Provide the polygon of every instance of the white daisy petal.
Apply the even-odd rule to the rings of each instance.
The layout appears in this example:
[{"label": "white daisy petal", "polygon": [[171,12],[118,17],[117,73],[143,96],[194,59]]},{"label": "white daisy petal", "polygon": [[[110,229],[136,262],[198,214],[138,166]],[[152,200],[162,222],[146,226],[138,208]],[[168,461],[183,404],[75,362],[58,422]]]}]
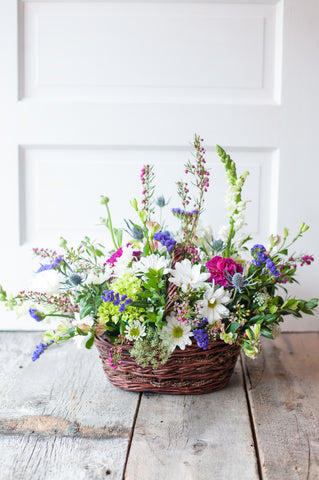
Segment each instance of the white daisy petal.
[{"label": "white daisy petal", "polygon": [[200,273],[201,267],[200,265],[193,265],[189,259],[185,259],[175,264],[175,268],[170,270],[172,277],[168,280],[181,288],[183,292],[186,292],[187,288],[197,289],[205,285],[205,281],[210,277],[210,273]]},{"label": "white daisy petal", "polygon": [[163,268],[164,268],[164,274],[167,274],[169,271],[170,259],[166,259],[165,257],[155,254],[152,254],[144,258],[143,256],[140,260],[141,261],[136,262],[133,264],[133,268],[134,272],[139,273],[137,272],[146,273],[151,269],[155,270],[157,271]]},{"label": "white daisy petal", "polygon": [[126,327],[125,332],[125,336],[128,340],[133,341],[134,339],[134,341],[146,335],[145,329],[145,325],[138,320],[134,320],[131,324]]},{"label": "white daisy petal", "polygon": [[208,287],[205,292],[203,300],[198,301],[197,304],[199,308],[199,313],[200,317],[204,318],[206,317],[209,324],[212,324],[217,321],[227,317],[229,315],[229,311],[225,304],[228,304],[231,300],[229,293],[225,291],[223,287],[220,287],[215,290],[214,284],[212,287]]},{"label": "white daisy petal", "polygon": [[171,314],[166,319],[167,325],[163,327],[160,333],[160,337],[165,345],[166,344],[172,351],[178,346],[180,349],[184,350],[187,345],[191,345],[192,341],[190,337],[193,336],[190,325],[183,322],[178,321],[176,317]]}]

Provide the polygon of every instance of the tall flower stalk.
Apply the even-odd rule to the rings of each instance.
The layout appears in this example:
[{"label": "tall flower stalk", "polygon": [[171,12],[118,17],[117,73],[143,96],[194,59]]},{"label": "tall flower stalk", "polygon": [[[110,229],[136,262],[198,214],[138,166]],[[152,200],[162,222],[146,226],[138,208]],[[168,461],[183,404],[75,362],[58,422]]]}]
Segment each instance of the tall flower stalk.
[{"label": "tall flower stalk", "polygon": [[204,196],[208,189],[209,185],[209,172],[206,166],[206,161],[204,157],[205,150],[201,143],[204,140],[195,134],[194,139],[194,148],[195,150],[193,163],[189,160],[185,165],[185,174],[191,177],[190,180],[191,185],[196,188],[198,194],[193,197],[193,210],[187,211],[192,200],[189,189],[189,184],[186,182],[178,181],[177,184],[178,188],[177,192],[182,202],[183,209],[173,209],[172,212],[181,219],[183,236],[183,242],[186,246],[194,243],[196,235],[196,230],[200,216],[204,209]]},{"label": "tall flower stalk", "polygon": [[143,197],[142,202],[143,210],[147,213],[146,217],[147,221],[151,221],[151,216],[154,212],[153,197],[155,189],[153,184],[155,176],[153,172],[153,166],[148,165],[144,165],[141,172],[141,181],[143,189],[142,193]]},{"label": "tall flower stalk", "polygon": [[233,250],[232,241],[236,233],[244,224],[244,212],[246,208],[246,202],[242,200],[242,188],[249,173],[247,170],[239,177],[237,176],[236,165],[234,161],[230,157],[221,147],[217,145],[216,148],[218,154],[224,166],[229,187],[226,196],[226,204],[229,217],[229,230],[224,256],[228,257],[234,253]]}]

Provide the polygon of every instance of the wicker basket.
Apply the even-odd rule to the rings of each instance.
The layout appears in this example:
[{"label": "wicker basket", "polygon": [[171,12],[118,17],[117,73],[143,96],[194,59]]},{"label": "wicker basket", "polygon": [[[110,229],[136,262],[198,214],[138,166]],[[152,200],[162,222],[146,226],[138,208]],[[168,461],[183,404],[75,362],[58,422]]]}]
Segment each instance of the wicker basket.
[{"label": "wicker basket", "polygon": [[137,392],[148,392],[170,394],[202,394],[222,389],[226,386],[233,372],[240,348],[235,345],[229,345],[221,341],[210,342],[207,350],[200,349],[195,342],[183,350],[175,350],[167,362],[154,371],[151,366],[144,368],[138,365],[130,355],[131,345],[124,345],[122,355],[123,363],[114,370],[110,365],[108,359],[112,345],[106,336],[102,337],[96,337],[95,344],[99,351],[105,373],[112,384],[122,389]]}]

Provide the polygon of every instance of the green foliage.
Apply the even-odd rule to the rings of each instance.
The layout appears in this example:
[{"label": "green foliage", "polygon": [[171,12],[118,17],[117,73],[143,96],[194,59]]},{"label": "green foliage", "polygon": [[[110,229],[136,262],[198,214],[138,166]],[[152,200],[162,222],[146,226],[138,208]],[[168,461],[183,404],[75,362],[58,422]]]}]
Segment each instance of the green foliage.
[{"label": "green foliage", "polygon": [[156,370],[160,364],[165,364],[171,354],[171,352],[168,346],[163,344],[160,339],[156,328],[149,326],[146,337],[136,340],[132,349],[130,353],[137,363],[143,367],[151,365],[154,370]]},{"label": "green foliage", "polygon": [[164,325],[163,319],[165,306],[166,292],[166,280],[163,274],[164,270],[163,268],[158,271],[151,269],[145,274],[145,279],[142,283],[142,290],[137,294],[138,300],[134,301],[131,305],[145,309],[146,322],[155,324],[159,329]]}]

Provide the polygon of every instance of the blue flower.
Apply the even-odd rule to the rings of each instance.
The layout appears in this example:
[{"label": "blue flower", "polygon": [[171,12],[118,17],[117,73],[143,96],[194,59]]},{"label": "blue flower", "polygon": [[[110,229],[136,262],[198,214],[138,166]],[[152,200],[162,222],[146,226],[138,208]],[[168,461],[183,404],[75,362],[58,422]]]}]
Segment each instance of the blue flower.
[{"label": "blue flower", "polygon": [[72,285],[77,286],[81,284],[82,282],[82,277],[78,274],[74,273],[68,277],[69,281]]},{"label": "blue flower", "polygon": [[116,306],[120,305],[119,310],[119,312],[124,312],[127,305],[131,303],[133,299],[127,298],[127,294],[124,294],[120,297],[119,293],[115,293],[113,290],[107,291],[109,290],[105,290],[104,292],[103,290],[104,296],[101,297],[104,302],[112,303]]},{"label": "blue flower", "polygon": [[209,343],[209,337],[206,330],[205,325],[208,323],[206,318],[204,318],[199,326],[193,331],[194,337],[197,342],[197,345],[204,350],[207,350]]},{"label": "blue flower", "polygon": [[154,240],[159,241],[162,245],[167,247],[167,251],[170,252],[174,248],[176,243],[178,243],[174,239],[165,233],[163,232],[159,232],[154,235]]},{"label": "blue flower", "polygon": [[124,220],[127,226],[128,230],[126,230],[134,239],[139,241],[143,240],[144,234],[143,229],[137,225],[135,225],[130,219],[130,225],[127,220]]},{"label": "blue flower", "polygon": [[242,293],[244,288],[250,286],[254,285],[256,282],[251,282],[252,277],[253,279],[254,274],[248,277],[246,277],[242,274],[238,272],[237,272],[232,275],[228,273],[230,272],[224,272],[231,287],[234,287],[240,293]]},{"label": "blue flower", "polygon": [[35,272],[38,273],[39,273],[43,271],[50,270],[54,269],[63,259],[63,257],[61,256],[59,257],[57,257],[56,260],[49,264],[43,265]]},{"label": "blue flower", "polygon": [[[273,275],[277,278],[281,275],[277,268],[275,264],[268,256],[265,252],[266,252],[266,250],[264,246],[259,244],[257,244],[251,249],[251,253],[254,258],[251,262],[258,267],[260,267],[264,264],[265,266],[270,272]],[[263,267],[262,273],[266,273],[265,267],[264,269]]]},{"label": "blue flower", "polygon": [[219,239],[216,239],[218,240],[213,241],[213,249],[217,252],[218,252],[224,249],[224,244],[223,240]]},{"label": "blue flower", "polygon": [[198,214],[198,210],[186,211],[182,209],[178,208],[174,208],[171,210],[173,214],[180,218],[185,216],[190,217]]},{"label": "blue flower", "polygon": [[170,201],[166,201],[163,195],[159,196],[156,200],[156,204],[161,208],[165,207],[169,202]]},{"label": "blue flower", "polygon": [[37,345],[36,344],[35,351],[33,352],[32,361],[33,361],[37,360],[42,353],[55,341],[51,340],[48,344],[42,343],[42,342]]},{"label": "blue flower", "polygon": [[265,252],[266,250],[266,249],[263,245],[259,244],[254,245],[251,249],[251,253],[253,254],[255,250],[257,250],[261,252]]},{"label": "blue flower", "polygon": [[35,320],[38,322],[42,321],[45,317],[44,314],[35,309],[31,308],[30,307],[29,312],[30,316]]}]

